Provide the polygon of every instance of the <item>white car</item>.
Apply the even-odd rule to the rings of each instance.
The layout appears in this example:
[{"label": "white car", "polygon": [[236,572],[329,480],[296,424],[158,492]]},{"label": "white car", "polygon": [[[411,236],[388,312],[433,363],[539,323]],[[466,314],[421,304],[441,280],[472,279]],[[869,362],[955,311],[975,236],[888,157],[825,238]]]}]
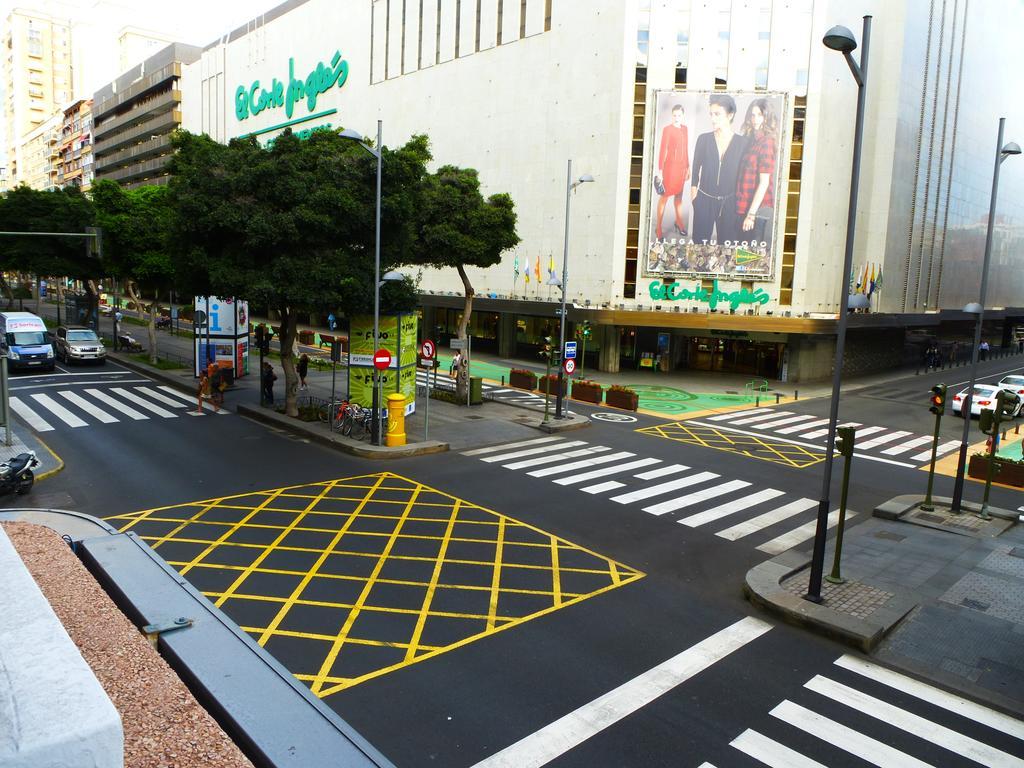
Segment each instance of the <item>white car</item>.
[{"label": "white car", "polygon": [[[982,409],[989,409],[994,410],[996,406],[996,396],[1002,388],[996,385],[977,384],[974,388],[971,400],[971,416],[979,416]],[[962,404],[968,393],[966,389],[952,397],[952,410],[955,415],[962,416]],[[1015,417],[1020,413],[1022,405],[1021,397],[1014,392],[1017,400],[1011,416]]]},{"label": "white car", "polygon": [[1024,400],[1024,376],[1020,375],[1009,375],[1001,379],[996,385],[1005,390],[1017,395],[1020,399]]}]

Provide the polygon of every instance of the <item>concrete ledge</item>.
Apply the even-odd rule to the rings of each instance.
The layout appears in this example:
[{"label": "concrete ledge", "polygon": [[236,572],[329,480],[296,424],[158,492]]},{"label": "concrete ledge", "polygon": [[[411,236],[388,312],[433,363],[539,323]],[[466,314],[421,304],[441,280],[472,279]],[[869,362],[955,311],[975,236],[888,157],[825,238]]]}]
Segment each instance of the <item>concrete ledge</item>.
[{"label": "concrete ledge", "polygon": [[375,446],[320,429],[319,421],[314,426],[279,413],[273,409],[257,407],[239,403],[235,408],[236,412],[249,417],[347,453],[364,458],[375,459],[393,459],[445,452],[449,450],[449,444],[437,441],[413,443],[398,447]]},{"label": "concrete ledge", "polygon": [[578,414],[572,414],[562,419],[555,419],[552,417],[548,422],[544,422],[542,413],[536,421],[531,420],[521,422],[529,426],[534,427],[548,433],[557,433],[576,430],[591,426],[591,421],[588,417]]},{"label": "concrete ledge", "polygon": [[97,768],[123,765],[124,740],[120,716],[17,553],[5,532],[0,528],[0,615],[0,680],[0,764],[6,768],[38,768],[42,766],[61,766],[67,768]]},{"label": "concrete ledge", "polygon": [[823,604],[816,604],[788,591],[781,586],[782,582],[810,566],[810,559],[805,553],[787,552],[755,567],[747,573],[743,592],[752,603],[779,616],[788,623],[814,631],[869,653],[920,602],[913,593],[896,594],[884,605],[874,611],[870,619],[860,619],[838,611]]},{"label": "concrete ledge", "polygon": [[[925,497],[921,495],[900,495],[878,505],[873,512],[874,516],[890,520],[899,520],[920,507]],[[990,505],[987,510],[992,517],[1002,520],[1017,522],[1021,513],[996,507]],[[952,503],[952,497],[932,496],[933,503],[936,512],[943,512],[948,514]],[[962,509],[973,514],[981,511],[981,505],[973,502],[963,501],[961,505]]]}]

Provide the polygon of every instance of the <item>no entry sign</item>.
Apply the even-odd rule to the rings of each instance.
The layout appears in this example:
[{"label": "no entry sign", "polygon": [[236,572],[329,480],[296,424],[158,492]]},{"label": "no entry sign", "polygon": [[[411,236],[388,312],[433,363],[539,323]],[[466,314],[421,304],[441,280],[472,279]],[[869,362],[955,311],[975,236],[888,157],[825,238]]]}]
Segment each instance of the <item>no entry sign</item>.
[{"label": "no entry sign", "polygon": [[576,365],[575,359],[571,358],[566,358],[563,363],[563,367],[565,374],[570,375],[574,373]]},{"label": "no entry sign", "polygon": [[378,370],[385,370],[391,365],[391,353],[386,349],[378,349],[373,356],[373,365]]},{"label": "no entry sign", "polygon": [[421,356],[425,359],[433,359],[435,352],[435,346],[433,341],[429,340],[425,340],[422,344],[421,349]]}]

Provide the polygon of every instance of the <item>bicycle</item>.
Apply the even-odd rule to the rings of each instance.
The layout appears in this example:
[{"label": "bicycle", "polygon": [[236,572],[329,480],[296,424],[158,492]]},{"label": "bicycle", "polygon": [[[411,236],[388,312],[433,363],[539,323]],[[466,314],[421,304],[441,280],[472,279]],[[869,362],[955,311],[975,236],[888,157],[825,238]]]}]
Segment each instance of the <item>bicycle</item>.
[{"label": "bicycle", "polygon": [[320,407],[318,411],[318,418],[320,422],[330,424],[332,429],[340,430],[346,414],[350,407],[349,400],[335,400]]}]

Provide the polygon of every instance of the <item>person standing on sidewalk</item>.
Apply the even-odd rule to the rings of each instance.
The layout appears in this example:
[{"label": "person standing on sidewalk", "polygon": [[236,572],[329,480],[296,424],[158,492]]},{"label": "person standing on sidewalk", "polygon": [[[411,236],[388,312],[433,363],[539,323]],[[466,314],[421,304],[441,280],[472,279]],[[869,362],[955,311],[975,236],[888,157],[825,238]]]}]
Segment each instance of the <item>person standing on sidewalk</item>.
[{"label": "person standing on sidewalk", "polygon": [[307,353],[302,353],[297,363],[296,370],[299,377],[299,390],[308,390],[306,379],[308,372],[309,362],[309,357]]},{"label": "person standing on sidewalk", "polygon": [[201,370],[197,391],[197,409],[196,413],[200,415],[203,413],[203,401],[211,399],[211,383],[209,375],[206,370]]},{"label": "person standing on sidewalk", "polygon": [[264,400],[268,405],[273,406],[274,402],[273,385],[277,378],[272,366],[269,362],[264,362],[261,374],[261,381],[263,392]]},{"label": "person standing on sidewalk", "polygon": [[983,361],[987,360],[988,354],[990,347],[987,341],[982,341],[979,347],[979,359]]}]

